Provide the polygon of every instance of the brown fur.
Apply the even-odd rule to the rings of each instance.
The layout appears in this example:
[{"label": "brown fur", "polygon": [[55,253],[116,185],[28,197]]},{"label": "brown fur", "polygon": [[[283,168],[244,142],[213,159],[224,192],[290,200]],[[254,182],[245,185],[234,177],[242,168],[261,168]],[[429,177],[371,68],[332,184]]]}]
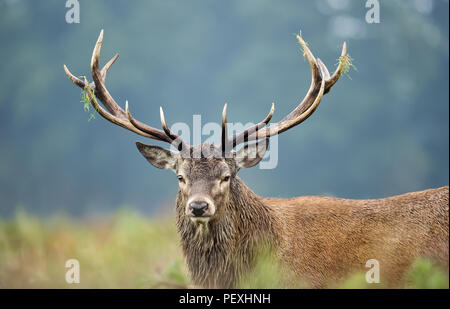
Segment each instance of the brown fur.
[{"label": "brown fur", "polygon": [[177,198],[177,226],[181,239],[182,247],[194,284],[202,287],[215,288],[231,288],[235,286],[236,280],[252,266],[255,258],[256,250],[265,245],[273,245],[277,243],[279,238],[278,220],[275,220],[274,211],[263,203],[261,199],[246,187],[242,181],[236,178],[231,185],[231,190],[234,194],[230,194],[230,200],[225,205],[222,216],[209,222],[207,226],[197,227],[191,222],[184,213],[185,205],[180,193]]},{"label": "brown fur", "polygon": [[[367,271],[366,262],[372,259],[378,260],[380,267],[380,283],[386,287],[395,287],[401,284],[412,261],[419,257],[428,257],[448,270],[449,186],[380,199],[368,200],[354,200],[326,197],[310,196],[287,199],[261,198],[250,190],[237,176],[239,169],[257,164],[260,160],[248,159],[244,156],[228,158],[220,158],[220,150],[212,145],[203,144],[198,146],[208,149],[207,155],[197,158],[186,158],[159,147],[139,144],[138,148],[150,163],[158,167],[172,169],[182,177],[176,203],[177,228],[181,239],[181,244],[193,282],[199,286],[211,288],[228,288],[235,287],[239,279],[253,267],[258,250],[262,247],[273,249],[277,257],[287,270],[286,277],[294,283],[319,288],[332,286],[355,272]],[[188,201],[194,199],[208,201],[212,210],[206,221],[193,219],[189,212]],[[222,181],[224,175],[229,175],[229,181]]]},{"label": "brown fur", "polygon": [[404,278],[405,272],[416,257],[429,257],[448,270],[449,230],[449,187],[438,188],[381,199],[369,200],[353,200],[324,197],[301,197],[290,199],[263,199],[264,203],[274,211],[280,232],[279,257],[288,264],[297,276],[314,287],[325,287],[331,284],[335,284],[353,272],[366,271],[365,264],[368,259],[377,259],[380,264],[380,281],[384,286],[393,287],[398,286]]},{"label": "brown fur", "polygon": [[[449,230],[449,186],[380,199],[368,200],[354,200],[312,196],[287,199],[262,198],[255,194],[236,176],[241,167],[249,167],[260,161],[252,159],[221,158],[218,149],[211,145],[201,144],[210,150],[209,155],[198,158],[185,158],[158,147],[139,144],[140,150],[153,165],[174,170],[182,179],[176,202],[177,229],[181,239],[181,244],[194,285],[210,288],[234,288],[241,277],[253,267],[258,250],[262,247],[273,249],[278,259],[286,268],[286,276],[295,284],[301,284],[317,288],[330,287],[356,272],[367,271],[366,262],[371,259],[378,260],[380,267],[380,283],[386,287],[397,287],[403,282],[405,273],[415,258],[426,256],[448,270]],[[206,221],[194,220],[189,214],[188,202],[193,196],[197,199],[209,201],[212,210]],[[230,175],[229,181],[222,181],[224,175]]]},{"label": "brown fur", "polygon": [[367,271],[365,264],[368,259],[377,259],[380,263],[381,284],[392,287],[401,283],[405,273],[413,259],[419,257],[429,257],[448,269],[448,187],[411,193],[383,199],[369,200],[353,200],[324,197],[302,197],[287,199],[261,198],[248,189],[237,176],[231,184],[229,200],[219,217],[198,230],[189,220],[184,213],[185,202],[179,192],[177,200],[177,225],[187,263],[194,283],[203,287],[216,287],[229,288],[234,286],[241,275],[250,269],[255,257],[255,249],[263,242],[275,249],[280,260],[291,269],[295,279],[317,288],[325,287],[336,283],[357,271]]}]

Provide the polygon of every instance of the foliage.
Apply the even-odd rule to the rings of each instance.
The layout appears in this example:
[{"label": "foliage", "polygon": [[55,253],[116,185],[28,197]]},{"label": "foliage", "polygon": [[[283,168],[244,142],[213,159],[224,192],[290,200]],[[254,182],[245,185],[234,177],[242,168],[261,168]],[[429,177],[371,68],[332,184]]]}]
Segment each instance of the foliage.
[{"label": "foliage", "polygon": [[[148,219],[128,211],[121,211],[107,219],[98,219],[85,221],[71,220],[66,217],[60,217],[45,221],[21,211],[10,221],[0,221],[0,288],[178,288],[190,286],[185,264],[183,260],[172,218]],[[273,254],[268,251],[263,251],[257,261],[255,269],[239,282],[239,288],[308,288],[305,284],[291,284],[283,274],[283,269],[276,261]],[[409,274],[406,288],[448,288],[448,275],[429,261],[421,259],[415,262]],[[65,262],[73,257],[80,262],[80,284],[66,284],[65,279]],[[335,287],[342,288],[373,288],[378,286],[366,284],[363,274],[356,274]]]},{"label": "foliage", "polygon": [[273,253],[269,251],[265,250],[260,253],[257,259],[255,268],[238,283],[239,288],[247,289],[251,288],[258,289],[279,288],[284,287],[288,284],[285,279],[282,275],[282,267],[277,262]]},{"label": "foliage", "polygon": [[91,106],[88,93],[86,92],[89,91],[93,92],[90,86],[88,84],[87,89],[83,89],[81,95],[81,102],[83,103],[83,107],[84,111],[89,113],[90,116],[89,117],[88,121],[90,121],[93,119],[95,119],[95,114],[93,110],[92,108],[91,110]]},{"label": "foliage", "polygon": [[[19,288],[150,288],[157,282],[163,280],[183,284],[187,282],[184,264],[179,261],[181,253],[178,247],[174,223],[167,219],[145,219],[136,214],[122,211],[107,219],[90,220],[85,222],[75,221],[62,217],[44,222],[24,212],[18,213],[12,221],[0,221],[0,287]],[[69,285],[65,281],[65,261],[74,258],[80,262],[80,284]]]},{"label": "foliage", "polygon": [[356,67],[353,63],[354,59],[352,58],[347,54],[346,55],[340,56],[338,59],[338,64],[335,65],[337,65],[341,63],[343,63],[343,71],[342,71],[350,80],[351,78],[349,74],[350,69],[352,68],[356,71],[358,71]]},{"label": "foliage", "polygon": [[430,260],[424,259],[417,259],[414,263],[409,273],[407,286],[408,288],[429,289],[433,289],[440,288],[449,289],[449,278],[448,274],[439,267],[433,264]]}]

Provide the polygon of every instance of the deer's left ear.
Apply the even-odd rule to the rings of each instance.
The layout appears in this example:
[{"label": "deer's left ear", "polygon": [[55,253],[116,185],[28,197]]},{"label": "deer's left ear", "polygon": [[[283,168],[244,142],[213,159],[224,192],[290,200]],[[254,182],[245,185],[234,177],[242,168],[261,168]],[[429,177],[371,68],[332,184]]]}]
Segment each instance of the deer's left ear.
[{"label": "deer's left ear", "polygon": [[248,168],[254,166],[259,163],[264,156],[269,144],[269,139],[266,139],[252,144],[248,144],[244,147],[239,150],[235,154],[235,162],[239,168]]},{"label": "deer's left ear", "polygon": [[136,142],[136,145],[141,154],[154,166],[161,169],[169,169],[174,171],[176,170],[177,158],[178,154],[169,150],[156,146],[149,145],[143,144],[139,142]]}]

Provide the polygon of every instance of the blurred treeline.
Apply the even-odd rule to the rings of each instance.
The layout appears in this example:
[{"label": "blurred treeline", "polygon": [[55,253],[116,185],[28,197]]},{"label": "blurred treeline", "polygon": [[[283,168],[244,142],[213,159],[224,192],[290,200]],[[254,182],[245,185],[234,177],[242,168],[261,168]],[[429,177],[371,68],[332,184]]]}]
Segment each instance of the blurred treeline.
[{"label": "blurred treeline", "polygon": [[335,0],[301,1],[143,1],[80,1],[81,24],[66,24],[65,1],[0,0],[0,216],[10,216],[19,208],[41,215],[60,213],[81,216],[112,211],[126,204],[146,213],[156,213],[160,205],[171,204],[177,189],[174,174],[156,169],[147,164],[135,148],[134,141],[144,139],[108,123],[99,116],[89,122],[80,100],[81,91],[65,77],[62,67],[66,63],[75,75],[88,75],[91,52],[100,29],[106,29],[101,62],[105,62],[118,51],[121,55],[108,76],[107,85],[116,100],[122,104],[128,99],[134,114],[141,120],[159,126],[159,105],[164,106],[168,121],[192,123],[192,114],[201,114],[203,122],[219,121],[223,103],[228,102],[229,121],[246,123],[263,119],[273,100],[276,104],[275,122],[290,111],[305,94],[309,86],[310,72],[293,34],[300,31],[314,53],[332,70],[337,60],[342,42],[347,40],[349,52],[357,68],[341,79],[311,118],[299,127],[283,134],[279,139],[279,164],[275,170],[251,169],[240,174],[250,187],[263,196],[283,196],[326,194],[350,198],[375,198],[449,184],[449,79],[449,3],[443,0],[381,1],[381,24],[365,23],[365,1]]}]

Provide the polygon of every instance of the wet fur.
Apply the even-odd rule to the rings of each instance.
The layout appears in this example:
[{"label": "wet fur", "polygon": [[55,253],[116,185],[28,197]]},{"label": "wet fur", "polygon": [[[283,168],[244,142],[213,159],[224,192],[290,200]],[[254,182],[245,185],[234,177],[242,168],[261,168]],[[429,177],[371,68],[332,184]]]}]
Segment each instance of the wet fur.
[{"label": "wet fur", "polygon": [[230,201],[226,204],[225,215],[209,223],[200,231],[184,214],[184,201],[179,193],[177,200],[177,225],[182,247],[193,282],[198,286],[212,288],[230,288],[235,286],[241,276],[251,268],[255,258],[255,250],[261,242],[274,249],[280,261],[287,265],[290,272],[285,275],[295,282],[318,288],[329,287],[357,271],[367,271],[365,264],[367,260],[375,258],[380,262],[381,283],[388,287],[396,287],[403,282],[405,273],[414,259],[418,257],[429,257],[448,270],[448,196],[449,192],[448,187],[426,190],[383,199],[371,200],[353,200],[324,197],[302,197],[290,199],[262,199],[252,192],[239,178],[235,178],[230,191]]},{"label": "wet fur", "polygon": [[[234,288],[241,277],[253,267],[258,250],[262,248],[272,248],[285,270],[285,278],[294,285],[308,286],[318,288],[331,287],[355,272],[367,272],[366,263],[369,259],[378,259],[380,266],[380,280],[383,287],[400,287],[404,282],[405,274],[414,258],[427,257],[448,270],[449,232],[449,186],[380,199],[366,200],[353,200],[328,197],[308,196],[288,199],[262,198],[251,191],[237,176],[239,169],[238,164],[246,161],[245,157],[239,161],[234,158],[221,158],[221,151],[212,145],[201,144],[208,151],[199,158],[181,158],[159,147],[142,145],[140,150],[152,164],[161,168],[172,166],[176,173],[184,173],[190,183],[178,191],[176,203],[177,230],[181,238],[181,244],[193,283],[198,286],[209,288]],[[215,213],[208,222],[193,222],[186,214],[187,199],[194,195],[207,197],[214,201]],[[224,172],[231,175],[229,187],[224,189],[216,184]],[[194,147],[191,151],[200,151]]]},{"label": "wet fur", "polygon": [[239,178],[235,178],[231,185],[232,195],[221,211],[224,215],[219,215],[206,224],[197,226],[203,223],[193,223],[184,213],[185,201],[180,193],[177,197],[177,228],[181,238],[181,244],[193,282],[198,286],[212,288],[230,288],[234,287],[240,275],[249,270],[255,259],[256,254],[261,247],[274,245],[279,238],[277,229],[276,229],[273,210],[265,205],[259,197],[249,190]]}]

